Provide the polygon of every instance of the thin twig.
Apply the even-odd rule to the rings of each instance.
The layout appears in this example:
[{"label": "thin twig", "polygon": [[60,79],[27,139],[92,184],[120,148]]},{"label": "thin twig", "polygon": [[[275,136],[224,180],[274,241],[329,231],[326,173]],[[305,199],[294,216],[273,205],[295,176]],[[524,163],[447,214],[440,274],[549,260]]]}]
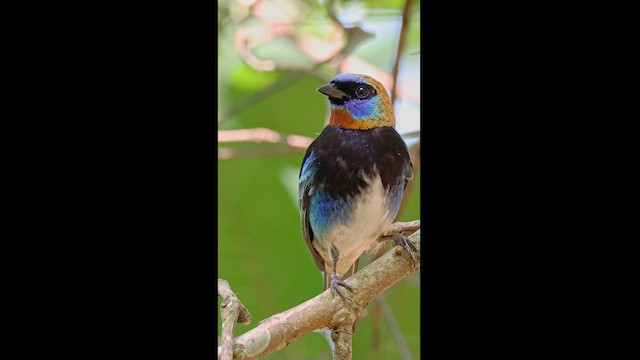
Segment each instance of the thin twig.
[{"label": "thin twig", "polygon": [[247,97],[243,100],[236,103],[226,110],[218,113],[218,122],[219,124],[231,118],[240,112],[259,102],[264,100],[291,85],[303,77],[304,73],[293,72],[285,75],[278,80],[277,82],[261,91],[257,92],[252,95]]},{"label": "thin twig", "polygon": [[412,359],[407,343],[396,319],[394,314],[388,303],[384,294],[380,294],[376,299],[380,306],[383,312],[388,324],[392,334],[399,349],[403,359],[408,360]]},{"label": "thin twig", "polygon": [[260,142],[279,143],[286,144],[292,147],[303,149],[306,149],[312,143],[313,139],[305,136],[290,134],[283,134],[267,128],[252,128],[248,129],[228,130],[218,130],[218,142]]},{"label": "thin twig", "polygon": [[277,146],[261,147],[226,148],[218,148],[218,160],[227,160],[237,158],[266,157],[267,156],[281,156],[295,154],[304,154],[305,150],[304,149],[292,147],[284,145],[275,145]]},{"label": "thin twig", "polygon": [[319,71],[320,67],[334,58],[330,58],[320,63],[309,69],[296,69],[280,78],[276,83],[260,91],[255,93],[241,101],[237,102],[225,111],[218,113],[218,122],[219,124],[229,119],[257,103],[264,100],[273,95],[283,90],[302,78],[306,75],[312,75],[324,81],[328,81],[330,79]]},{"label": "thin twig", "polygon": [[371,345],[371,358],[377,358],[380,348],[380,326],[382,321],[383,313],[380,305],[377,301],[372,304],[373,309],[371,309],[372,316]]},{"label": "thin twig", "polygon": [[281,145],[274,147],[253,147],[231,148],[218,148],[218,158],[222,160],[226,160],[239,157],[249,157],[275,155],[281,155],[297,153],[304,153],[314,139],[300,135],[286,134],[281,133],[265,128],[250,128],[252,129],[222,130],[218,130],[218,143],[228,143],[235,142],[239,143],[246,142],[252,142],[257,143],[266,142]]},{"label": "thin twig", "polygon": [[402,23],[398,42],[398,46],[392,74],[393,79],[392,94],[391,100],[393,104],[396,98],[397,92],[397,88],[396,88],[399,66],[406,38],[407,30],[410,17],[410,11],[412,3],[412,0],[406,0],[402,18]]},{"label": "thin twig", "polygon": [[[342,329],[351,327],[361,309],[376,297],[401,280],[420,268],[420,256],[414,263],[409,255],[404,251],[389,251],[381,258],[344,281],[356,289],[350,292],[351,301],[343,301],[341,297],[336,296],[328,289],[317,296],[293,308],[270,317],[260,322],[257,327],[238,337],[234,341],[234,360],[251,360],[261,358],[281,348],[318,328]],[[416,249],[420,250],[420,230],[409,237]]]}]

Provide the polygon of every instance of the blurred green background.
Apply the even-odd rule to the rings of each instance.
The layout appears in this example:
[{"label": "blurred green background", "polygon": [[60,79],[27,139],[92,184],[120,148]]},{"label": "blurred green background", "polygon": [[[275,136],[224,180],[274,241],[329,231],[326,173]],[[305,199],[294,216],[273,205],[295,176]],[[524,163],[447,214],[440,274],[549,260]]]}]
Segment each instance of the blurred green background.
[{"label": "blurred green background", "polygon": [[[236,337],[255,327],[259,321],[304,302],[322,292],[322,279],[301,236],[297,198],[298,177],[305,147],[291,147],[283,140],[290,134],[313,139],[323,130],[328,118],[328,101],[316,89],[341,72],[365,73],[383,82],[391,90],[404,6],[411,6],[397,79],[396,107],[397,129],[407,140],[416,164],[419,145],[419,74],[420,29],[419,1],[363,1],[235,0],[218,2],[218,102],[219,106],[218,215],[218,277],[226,280],[251,313],[254,321],[248,325],[238,324],[235,330]],[[354,336],[353,359],[394,359],[419,358],[420,271],[385,292],[385,299],[394,315],[383,314],[372,301],[364,312]],[[312,333],[264,358],[268,359],[331,359],[331,353],[323,335]],[[419,220],[420,172],[418,163],[416,175],[406,204],[398,221]],[[229,140],[227,130],[266,128],[280,134],[280,142],[258,141],[250,136]],[[366,266],[371,258],[368,254],[360,263],[360,268]],[[395,322],[399,328],[401,335],[393,331]],[[218,333],[222,321],[218,312]]]}]

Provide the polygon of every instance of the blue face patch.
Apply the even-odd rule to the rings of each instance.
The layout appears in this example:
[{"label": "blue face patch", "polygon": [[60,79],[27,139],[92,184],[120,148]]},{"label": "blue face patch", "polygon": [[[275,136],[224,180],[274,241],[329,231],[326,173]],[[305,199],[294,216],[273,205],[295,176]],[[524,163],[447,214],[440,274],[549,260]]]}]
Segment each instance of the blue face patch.
[{"label": "blue face patch", "polygon": [[380,114],[379,108],[378,106],[379,98],[377,95],[369,99],[352,99],[348,101],[344,104],[344,107],[355,120],[365,120],[378,117]]},{"label": "blue face patch", "polygon": [[346,109],[354,120],[359,121],[363,121],[378,118],[380,115],[380,110],[378,105],[380,96],[376,95],[369,99],[351,99],[347,101],[342,105],[331,104],[332,109]]}]

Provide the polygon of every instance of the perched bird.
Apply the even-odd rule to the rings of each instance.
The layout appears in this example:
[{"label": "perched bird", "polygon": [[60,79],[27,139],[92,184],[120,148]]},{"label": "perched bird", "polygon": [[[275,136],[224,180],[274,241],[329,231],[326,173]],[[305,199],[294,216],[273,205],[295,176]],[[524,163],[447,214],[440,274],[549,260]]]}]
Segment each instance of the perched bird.
[{"label": "perched bird", "polygon": [[[328,84],[316,89],[328,97],[330,104],[330,118],[329,123],[308,149],[304,157],[299,177],[299,191],[300,215],[303,237],[316,264],[324,276],[324,289],[331,287],[332,291],[345,298],[343,291],[339,287],[352,288],[342,281],[357,271],[358,260],[364,251],[376,249],[379,238],[390,226],[398,212],[406,185],[413,176],[413,169],[406,145],[395,129],[395,117],[392,103],[383,85],[369,76],[345,73],[337,76]],[[415,247],[401,235],[395,238],[414,258]]]}]

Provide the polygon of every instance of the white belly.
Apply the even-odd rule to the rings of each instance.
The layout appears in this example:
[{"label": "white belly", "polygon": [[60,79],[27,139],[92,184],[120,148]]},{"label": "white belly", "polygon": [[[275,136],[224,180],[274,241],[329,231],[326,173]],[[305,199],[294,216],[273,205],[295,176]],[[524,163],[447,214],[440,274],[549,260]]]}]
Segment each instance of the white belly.
[{"label": "white belly", "polygon": [[[339,225],[328,231],[323,240],[324,250],[330,253],[331,245],[339,251],[339,259],[336,271],[341,277],[365,251],[375,248],[379,244],[377,240],[383,232],[387,230],[393,221],[388,206],[388,196],[382,184],[381,178],[377,175],[368,182],[369,186],[353,199],[354,205],[349,223]],[[333,268],[333,263],[326,263],[329,269]],[[331,256],[323,256],[327,261],[331,261]]]}]

